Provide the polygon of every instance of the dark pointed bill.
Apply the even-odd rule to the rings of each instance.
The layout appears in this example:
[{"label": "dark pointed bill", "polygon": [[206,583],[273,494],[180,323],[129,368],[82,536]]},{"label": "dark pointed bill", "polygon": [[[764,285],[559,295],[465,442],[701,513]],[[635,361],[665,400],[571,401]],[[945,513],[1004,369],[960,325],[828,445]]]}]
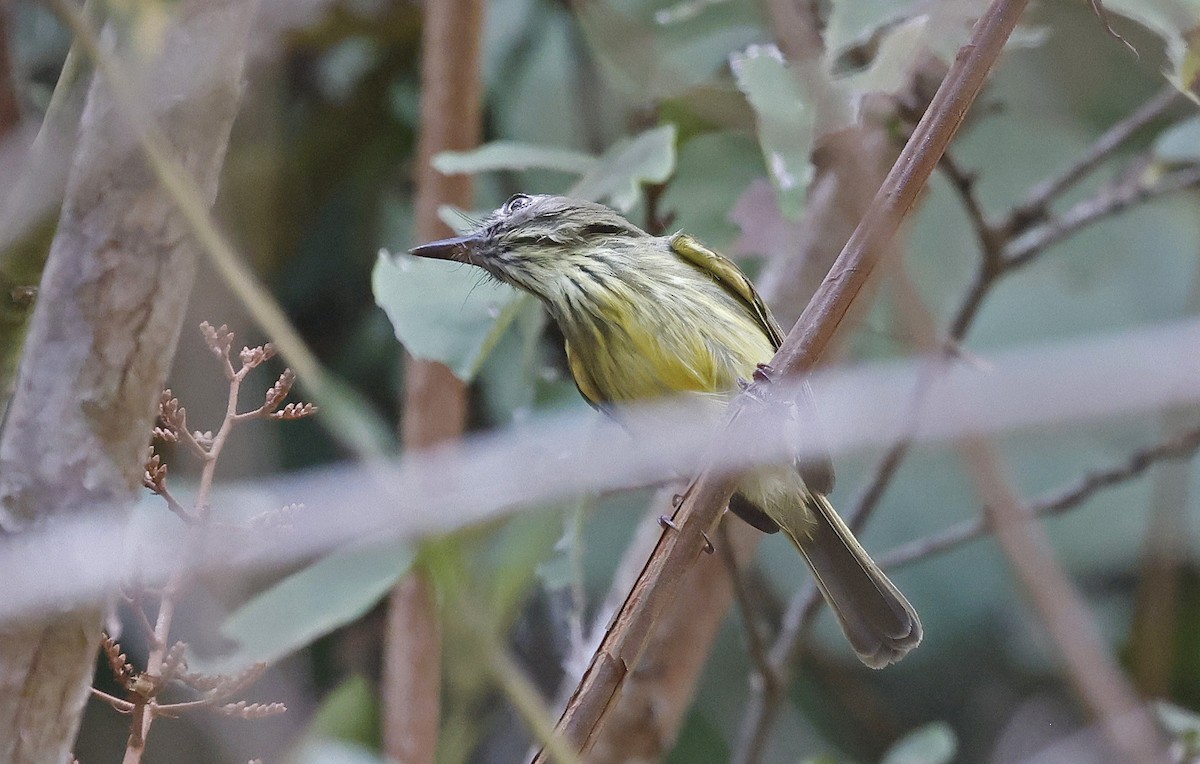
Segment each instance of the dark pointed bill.
[{"label": "dark pointed bill", "polygon": [[409,254],[420,257],[448,260],[465,263],[470,263],[468,256],[470,250],[478,241],[477,237],[469,235],[440,240],[417,246],[409,250]]}]

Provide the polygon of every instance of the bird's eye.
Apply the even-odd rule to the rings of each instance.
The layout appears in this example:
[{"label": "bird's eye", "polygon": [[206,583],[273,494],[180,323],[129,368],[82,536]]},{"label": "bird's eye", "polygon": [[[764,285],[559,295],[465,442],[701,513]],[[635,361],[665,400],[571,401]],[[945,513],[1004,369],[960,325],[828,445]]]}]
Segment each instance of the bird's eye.
[{"label": "bird's eye", "polygon": [[503,210],[505,214],[509,214],[528,206],[532,200],[528,195],[522,194],[515,194],[504,205]]}]

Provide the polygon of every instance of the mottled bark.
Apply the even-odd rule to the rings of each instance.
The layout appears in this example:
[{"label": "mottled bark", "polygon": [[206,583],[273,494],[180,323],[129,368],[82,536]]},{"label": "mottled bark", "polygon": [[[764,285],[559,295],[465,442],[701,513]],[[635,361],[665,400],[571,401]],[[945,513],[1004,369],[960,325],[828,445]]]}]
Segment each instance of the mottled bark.
[{"label": "mottled bark", "polygon": [[[0,535],[17,544],[22,531],[68,516],[125,510],[137,494],[157,401],[174,351],[195,271],[196,247],[174,205],[143,158],[125,109],[115,100],[102,75],[96,75],[89,90],[58,228],[52,245],[0,447]],[[180,5],[141,96],[148,112],[156,117],[180,161],[212,202],[241,91],[244,55],[253,9],[251,0],[189,0]],[[60,762],[67,758],[87,695],[105,604],[98,603],[66,612],[48,612],[42,620],[0,623],[0,762]],[[193,98],[179,99],[181,89],[191,90]]]}]

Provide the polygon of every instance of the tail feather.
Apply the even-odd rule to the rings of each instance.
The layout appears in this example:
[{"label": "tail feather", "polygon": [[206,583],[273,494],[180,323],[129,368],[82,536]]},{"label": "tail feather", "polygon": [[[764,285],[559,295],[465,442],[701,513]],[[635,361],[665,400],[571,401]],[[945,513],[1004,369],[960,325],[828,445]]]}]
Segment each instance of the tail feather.
[{"label": "tail feather", "polygon": [[899,660],[920,643],[923,633],[919,617],[908,601],[872,560],[824,496],[813,494],[807,501],[816,522],[802,539],[790,528],[783,528],[796,545],[811,569],[818,587],[837,618],[842,629],[861,661],[870,668],[882,668]]}]

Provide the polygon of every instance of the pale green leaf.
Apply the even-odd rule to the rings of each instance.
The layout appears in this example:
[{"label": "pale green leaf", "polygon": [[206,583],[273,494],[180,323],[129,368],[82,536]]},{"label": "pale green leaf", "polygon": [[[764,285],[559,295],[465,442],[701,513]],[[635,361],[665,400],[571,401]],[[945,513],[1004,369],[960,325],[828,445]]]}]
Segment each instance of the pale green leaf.
[{"label": "pale green leaf", "polygon": [[1200,716],[1191,710],[1160,700],[1153,705],[1159,722],[1175,742],[1175,748],[1179,748],[1176,761],[1195,761],[1200,754]]},{"label": "pale green leaf", "polygon": [[1157,159],[1166,163],[1187,163],[1200,161],[1200,117],[1194,117],[1179,123],[1164,131],[1156,140],[1154,146],[1154,154]]},{"label": "pale green leaf", "polygon": [[641,183],[664,183],[674,171],[676,158],[675,151],[676,129],[674,125],[663,125],[618,142],[608,149],[593,168],[582,177],[569,193],[570,196],[595,201],[606,201],[621,211],[629,211],[639,200]]},{"label": "pale green leaf", "polygon": [[826,46],[830,56],[835,59],[855,45],[864,43],[884,28],[909,15],[911,3],[898,3],[894,0],[832,0],[824,37]]},{"label": "pale green leaf", "polygon": [[755,45],[731,57],[731,66],[738,85],[755,111],[759,140],[769,175],[779,195],[780,208],[787,217],[797,218],[802,210],[808,186],[815,173],[810,160],[814,130],[814,111],[808,103],[797,79],[776,47]]},{"label": "pale green leaf", "polygon": [[380,754],[362,746],[339,740],[317,739],[304,742],[300,749],[287,759],[292,764],[384,764],[384,760]]},{"label": "pale green leaf", "polygon": [[911,84],[911,75],[918,63],[919,56],[925,48],[928,16],[918,16],[896,25],[883,36],[874,60],[866,69],[842,78],[838,83],[852,94],[879,93],[893,94]]},{"label": "pale green leaf", "polygon": [[483,405],[491,422],[506,423],[526,415],[533,406],[539,384],[545,381],[540,342],[548,316],[537,300],[529,300],[524,302],[509,328],[501,337],[481,368],[478,376]]},{"label": "pale green leaf", "polygon": [[377,303],[388,315],[398,339],[414,357],[439,361],[449,367],[459,378],[468,381],[474,376],[483,360],[517,313],[522,299],[531,299],[510,287],[491,280],[484,272],[471,266],[399,255],[380,254],[372,278],[373,291]]},{"label": "pale green leaf", "polygon": [[951,727],[944,722],[935,722],[917,729],[905,736],[890,748],[882,760],[880,764],[945,764],[953,759],[957,751],[957,739]]},{"label": "pale green leaf", "polygon": [[353,674],[344,680],[324,698],[308,726],[305,737],[311,740],[336,741],[364,746],[369,749],[379,745],[380,739],[378,696],[368,680],[358,674]]},{"label": "pale green leaf", "polygon": [[360,617],[374,606],[409,568],[414,556],[406,545],[393,544],[374,548],[355,547],[336,552],[283,579],[250,600],[229,616],[222,628],[222,633],[239,644],[237,651],[211,662],[202,669],[207,672],[226,671],[258,662],[271,662]]},{"label": "pale green leaf", "polygon": [[682,145],[679,151],[677,172],[660,200],[661,209],[675,213],[673,227],[687,231],[719,251],[729,253],[738,228],[731,218],[731,211],[747,186],[765,173],[758,145],[752,135],[724,131],[696,136]]},{"label": "pale green leaf", "polygon": [[556,147],[510,141],[495,141],[469,151],[459,152],[442,152],[433,157],[432,163],[435,169],[444,174],[472,174],[502,170],[548,169],[573,174],[583,174],[594,168],[598,160],[594,157],[582,152]]},{"label": "pale green leaf", "polygon": [[588,3],[580,6],[576,18],[608,83],[637,103],[677,97],[710,81],[723,67],[730,53],[762,38],[763,28],[759,4],[736,1],[699,0],[672,6],[656,7],[642,3]]}]

